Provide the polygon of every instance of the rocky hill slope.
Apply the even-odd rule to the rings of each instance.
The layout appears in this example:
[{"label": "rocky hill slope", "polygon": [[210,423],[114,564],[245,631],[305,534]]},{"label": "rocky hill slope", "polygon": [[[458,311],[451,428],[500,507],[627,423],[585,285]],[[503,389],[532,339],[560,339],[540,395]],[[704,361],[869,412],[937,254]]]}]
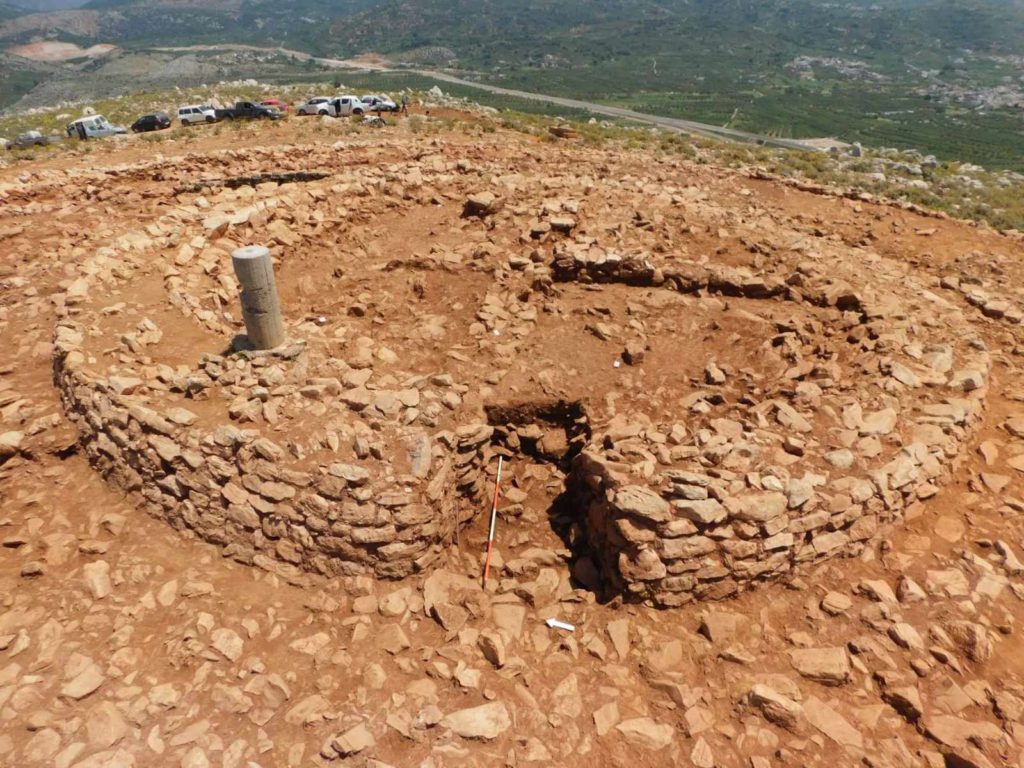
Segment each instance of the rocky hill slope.
[{"label": "rocky hill slope", "polygon": [[[1020,762],[1024,679],[1016,637],[1022,617],[1022,482],[1020,238],[866,195],[847,195],[656,153],[514,134],[474,117],[441,131],[438,109],[379,129],[312,119],[104,143],[0,170],[0,323],[10,344],[0,365],[0,595],[0,761],[18,766],[294,766],[693,765],[701,768],[780,765],[997,766]],[[232,250],[254,242],[271,248],[290,343],[268,355],[243,351]],[[481,585],[483,544],[498,455],[505,459],[492,578]]]},{"label": "rocky hill slope", "polygon": [[[399,63],[451,67],[463,75],[529,90],[587,99],[759,133],[791,137],[836,136],[865,144],[914,148],[945,158],[966,160],[997,169],[1020,169],[1024,148],[1021,127],[1024,10],[1017,4],[991,0],[894,0],[882,3],[853,0],[824,4],[807,0],[684,2],[677,0],[622,0],[565,4],[549,0],[409,2],[401,0],[298,0],[289,3],[161,0],[94,0],[80,9],[0,19],[0,45],[9,48],[41,39],[115,45],[145,54],[150,46],[245,43],[268,48],[283,47],[335,58],[380,53]],[[0,78],[0,105],[12,102],[32,85]],[[99,74],[69,63],[84,88]]]}]

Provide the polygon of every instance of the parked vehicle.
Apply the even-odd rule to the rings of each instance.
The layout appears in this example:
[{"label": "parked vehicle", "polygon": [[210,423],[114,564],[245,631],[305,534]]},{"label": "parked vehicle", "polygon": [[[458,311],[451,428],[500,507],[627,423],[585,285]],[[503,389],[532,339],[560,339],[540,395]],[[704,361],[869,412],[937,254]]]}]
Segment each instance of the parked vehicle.
[{"label": "parked vehicle", "polygon": [[398,105],[388,97],[375,94],[364,95],[361,100],[365,107],[366,111],[379,112],[397,112],[399,109]]},{"label": "parked vehicle", "polygon": [[327,115],[331,114],[331,97],[318,96],[309,99],[296,107],[296,115]]},{"label": "parked vehicle", "polygon": [[216,114],[218,118],[229,119],[266,119],[275,120],[280,119],[281,114],[277,109],[253,102],[245,101],[236,102],[233,107],[225,109],[217,109]]},{"label": "parked vehicle", "polygon": [[357,96],[351,95],[346,95],[339,97],[333,98],[330,102],[331,109],[330,114],[336,117],[343,117],[353,115],[363,115],[366,111],[365,106]]},{"label": "parked vehicle", "polygon": [[142,116],[137,119],[130,127],[132,131],[136,133],[153,131],[165,129],[171,127],[171,118],[164,112],[160,111],[155,113]]},{"label": "parked vehicle", "polygon": [[58,143],[63,139],[59,136],[51,136],[45,135],[38,131],[33,130],[20,134],[12,141],[7,144],[7,149],[10,150],[26,148],[34,146],[46,146],[54,143]]},{"label": "parked vehicle", "polygon": [[102,115],[90,115],[72,121],[66,128],[67,135],[72,138],[86,139],[93,138],[100,138],[123,134],[127,133],[127,129],[122,126],[112,124]]},{"label": "parked vehicle", "polygon": [[188,105],[179,107],[177,114],[180,121],[183,126],[187,126],[204,123],[215,123],[218,119],[215,109],[209,105]]},{"label": "parked vehicle", "polygon": [[287,112],[290,106],[283,100],[275,98],[271,98],[260,102],[261,105],[266,107],[275,108],[283,114]]}]

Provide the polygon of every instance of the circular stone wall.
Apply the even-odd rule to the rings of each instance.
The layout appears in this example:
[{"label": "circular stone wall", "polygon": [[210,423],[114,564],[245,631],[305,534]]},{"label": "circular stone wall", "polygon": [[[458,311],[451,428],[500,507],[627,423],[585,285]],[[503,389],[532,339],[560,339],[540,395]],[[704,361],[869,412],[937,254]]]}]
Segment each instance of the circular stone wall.
[{"label": "circular stone wall", "polygon": [[[410,144],[400,162],[369,164],[306,184],[272,184],[176,194],[158,222],[98,253],[68,291],[66,318],[55,331],[54,376],[93,466],[168,522],[223,546],[226,554],[299,580],[304,572],[401,577],[433,566],[464,525],[483,509],[494,452],[514,450],[507,433],[486,424],[485,405],[514,399],[579,402],[590,424],[566,480],[599,576],[615,593],[665,606],[728,595],[809,562],[854,553],[938,489],[980,416],[990,363],[956,306],[907,277],[904,269],[863,249],[812,239],[769,220],[747,220],[688,187],[684,168],[643,185],[615,173],[596,183],[610,157],[581,148],[562,164],[558,155],[540,172],[522,172],[531,159],[483,145],[438,146],[429,156]],[[290,343],[268,354],[232,353],[232,340],[241,330],[230,253],[249,242],[267,244],[274,253]],[[276,160],[253,150],[234,154],[235,165],[252,171]],[[306,162],[334,168],[345,147],[308,152]]]}]

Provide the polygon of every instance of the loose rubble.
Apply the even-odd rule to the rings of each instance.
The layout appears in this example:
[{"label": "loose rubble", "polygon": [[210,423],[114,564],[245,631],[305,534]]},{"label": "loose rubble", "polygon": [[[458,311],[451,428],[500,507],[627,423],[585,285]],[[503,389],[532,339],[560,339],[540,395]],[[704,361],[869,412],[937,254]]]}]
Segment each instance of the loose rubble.
[{"label": "loose rubble", "polygon": [[[805,191],[718,169],[566,141],[540,144],[512,134],[376,135],[328,143],[312,132],[282,143],[211,152],[186,144],[157,159],[116,147],[70,166],[0,176],[0,233],[7,255],[0,317],[12,346],[0,369],[1,578],[0,649],[0,764],[32,766],[265,766],[772,765],[1018,765],[1024,682],[1014,651],[1022,588],[1020,356],[1019,240],[911,211]],[[273,251],[290,341],[270,354],[244,351],[230,251],[249,242]],[[325,168],[330,176],[308,182],[187,190],[195,178]],[[506,459],[491,579],[479,580],[497,455]],[[930,227],[926,254],[914,229]]]}]

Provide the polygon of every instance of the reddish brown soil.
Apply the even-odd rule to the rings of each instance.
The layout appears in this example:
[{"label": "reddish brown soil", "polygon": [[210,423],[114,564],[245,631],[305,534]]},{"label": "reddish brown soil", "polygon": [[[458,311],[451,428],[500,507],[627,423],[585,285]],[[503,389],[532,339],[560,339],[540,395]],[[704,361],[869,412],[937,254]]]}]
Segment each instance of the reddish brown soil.
[{"label": "reddish brown soil", "polygon": [[[482,680],[476,687],[460,686],[437,670],[465,662],[459,642],[415,609],[388,615],[354,613],[354,599],[367,590],[381,598],[404,588],[418,596],[422,577],[404,583],[344,582],[301,588],[222,558],[216,549],[146,516],[100,479],[75,450],[76,432],[65,417],[52,381],[51,340],[64,292],[86,256],[149,222],[174,203],[166,187],[139,173],[114,170],[162,155],[204,174],[221,175],[203,156],[239,147],[239,136],[196,130],[157,145],[134,141],[0,169],[0,326],[7,344],[0,362],[0,430],[26,432],[20,451],[0,467],[0,586],[0,766],[319,766],[321,748],[332,736],[366,720],[377,745],[341,764],[413,766],[477,765],[650,766],[702,764],[701,740],[719,766],[904,765],[945,765],[1020,765],[1024,687],[1024,656],[1016,652],[1024,591],[1017,572],[994,598],[976,591],[986,569],[1005,575],[993,546],[997,539],[1024,553],[1024,480],[1005,461],[1023,448],[1002,426],[1021,413],[1020,328],[970,310],[973,327],[996,359],[984,423],[953,480],[910,521],[857,559],[834,561],[714,607],[747,617],[749,630],[730,643],[752,658],[745,665],[721,659],[724,648],[696,633],[708,604],[663,611],[617,602],[601,605],[584,593],[549,608],[578,625],[573,636],[551,632],[533,610],[505,668],[494,669],[464,636]],[[709,358],[731,368],[754,367],[767,333],[735,318],[719,323],[709,302],[675,295],[670,302],[621,286],[570,286],[560,291],[557,313],[542,313],[516,360],[472,359],[459,365],[482,379],[495,364],[509,373],[487,395],[508,400],[545,391],[538,369],[558,369],[553,393],[600,404],[613,389],[624,402],[671,401],[673,392],[699,379]],[[342,238],[325,231],[320,247],[281,262],[279,278],[286,313],[335,320],[360,303],[386,338],[435,315],[448,317],[451,333],[401,349],[406,368],[427,372],[449,351],[475,348],[465,330],[492,283],[487,272],[422,272],[423,300],[416,299],[413,268],[386,269],[389,262],[411,263],[435,250],[465,249],[481,232],[449,227],[463,201],[455,198],[355,224]],[[976,274],[1015,296],[1022,277],[1020,242],[971,224],[915,214],[893,206],[814,194],[712,168],[687,167],[687,182],[741,216],[753,202],[760,217],[798,227],[812,240],[864,244],[916,275]],[[806,696],[826,702],[863,736],[863,747],[846,750],[812,727],[790,733],[741,703],[752,682],[770,673],[784,676]],[[532,546],[558,552],[564,545],[547,517],[562,481],[552,468],[519,457],[508,465],[508,484],[526,491],[523,514],[500,522],[500,556],[507,563]],[[168,309],[159,273],[112,290],[106,303],[125,302],[165,330],[153,358],[188,364],[223,341]],[[413,729],[410,739],[385,722],[391,713],[417,714],[432,704],[444,713],[493,701],[509,702],[518,715],[497,741],[468,741],[435,728]],[[941,746],[882,700],[884,676],[920,690],[926,716],[945,715],[1003,730],[1004,738]],[[800,645],[845,647],[866,637],[883,651],[856,653],[851,683],[831,688],[800,678],[787,653]],[[967,593],[893,605],[875,603],[853,590],[860,581],[911,578],[923,586],[941,569],[963,573]],[[944,665],[925,649],[936,641],[928,631],[949,616],[974,620],[991,630],[992,657]],[[279,126],[243,129],[244,146],[283,152],[301,166],[302,150],[339,138],[292,119]],[[635,303],[655,344],[643,367],[615,366],[624,337],[605,344],[584,327],[605,317],[626,328]],[[614,699],[623,720],[646,717],[673,727],[672,744],[653,752],[615,731],[597,736],[592,713]],[[459,130],[444,134],[442,152],[455,159],[463,147],[479,161],[500,157],[510,146],[542,158],[572,152],[506,133],[489,142]],[[724,263],[748,265],[753,257],[746,243],[708,227],[675,235],[685,254],[713,253]],[[487,527],[482,513],[451,551],[448,570],[476,577]],[[102,687],[79,702],[60,696],[78,654],[91,658],[105,674]],[[351,163],[400,163],[405,143],[387,159],[388,134],[365,133],[351,147]],[[107,171],[103,198],[47,181],[56,172]],[[84,585],[83,565],[102,560],[111,566],[112,593],[98,600]],[[880,628],[892,619],[916,626],[925,648],[902,650]],[[244,639],[244,652],[234,660],[211,648],[211,627],[230,627]],[[379,648],[378,632],[400,621],[412,647],[394,655]],[[380,272],[345,274],[342,251],[359,244]],[[621,659],[605,631],[610,621],[628,619],[633,650]],[[826,590],[851,596],[853,607],[833,618],[818,608]],[[682,657],[667,671],[652,671],[652,659],[672,641],[682,641]],[[517,574],[501,570],[491,593],[514,599]],[[292,644],[322,632],[328,642],[311,656]],[[975,448],[988,439],[999,444],[999,455],[990,468]],[[982,471],[1006,475],[1007,486],[996,493],[980,479]],[[964,526],[954,542],[935,534],[938,523]],[[682,688],[679,701],[651,682],[666,677]],[[952,686],[968,691],[958,709],[941,695]],[[632,219],[634,211],[609,211],[607,227]],[[306,721],[291,709],[302,701],[319,713]],[[693,728],[696,708],[708,712],[709,728]],[[189,408],[212,418],[215,405],[191,402]],[[474,617],[476,630],[489,630],[486,618]]]}]

